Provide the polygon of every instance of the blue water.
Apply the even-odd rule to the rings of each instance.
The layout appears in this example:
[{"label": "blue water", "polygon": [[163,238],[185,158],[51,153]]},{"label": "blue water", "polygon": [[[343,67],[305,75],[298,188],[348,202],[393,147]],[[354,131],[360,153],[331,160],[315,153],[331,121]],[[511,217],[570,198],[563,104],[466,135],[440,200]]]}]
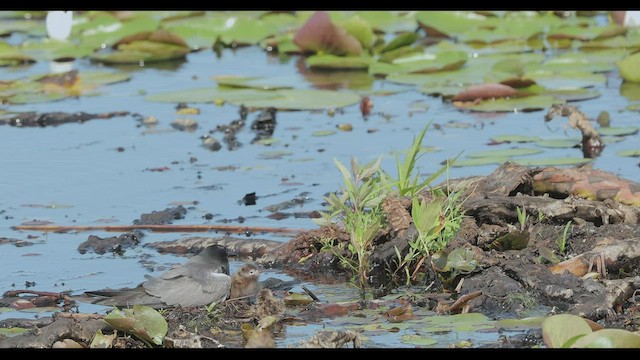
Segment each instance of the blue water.
[{"label": "blue water", "polygon": [[[103,237],[118,235],[104,232],[53,234],[11,230],[11,226],[34,220],[47,221],[60,225],[100,225],[106,218],[116,224],[129,224],[141,214],[174,206],[176,202],[198,202],[178,224],[204,224],[240,217],[247,219],[244,225],[311,229],[316,227],[310,219],[293,217],[278,221],[265,218],[270,213],[261,208],[291,199],[306,191],[310,200],[301,207],[284,211],[320,211],[323,194],[340,188],[341,177],[333,162],[334,157],[346,164],[353,155],[365,163],[382,155],[382,167],[395,175],[395,152],[405,150],[419,131],[430,121],[441,126],[440,130],[428,130],[424,146],[435,146],[440,150],[420,157],[418,167],[424,175],[440,168],[440,162],[458,154],[486,150],[490,137],[503,134],[524,134],[550,138],[579,136],[578,130],[565,128],[566,120],[557,118],[547,127],[543,119],[545,112],[511,113],[490,116],[461,112],[437,98],[429,97],[412,88],[376,80],[371,90],[409,89],[389,96],[373,95],[374,113],[382,112],[392,117],[374,115],[363,121],[358,105],[350,106],[332,116],[326,112],[279,112],[274,137],[280,141],[270,146],[249,144],[254,135],[247,126],[237,136],[244,145],[237,150],[212,152],[201,146],[199,137],[215,127],[238,118],[238,108],[231,105],[191,104],[201,110],[201,115],[185,116],[175,115],[175,104],[148,102],[140,92],[148,94],[215,85],[211,77],[220,75],[289,76],[299,79],[299,88],[314,88],[295,68],[295,58],[282,61],[270,57],[256,46],[232,51],[227,49],[219,59],[209,50],[189,54],[186,61],[172,71],[149,66],[135,68],[130,81],[100,88],[102,95],[43,104],[2,106],[7,111],[68,112],[83,111],[93,113],[116,111],[128,111],[158,118],[157,133],[141,125],[131,116],[44,128],[17,128],[0,125],[0,169],[0,236],[33,241],[34,246],[18,247],[8,244],[0,245],[0,292],[23,288],[26,281],[36,282],[35,290],[81,292],[86,290],[138,285],[150,271],[139,263],[141,254],[151,254],[154,261],[166,267],[186,259],[141,248],[127,250],[124,257],[78,253],[77,246],[91,234]],[[639,126],[638,112],[623,111],[629,102],[619,95],[620,76],[613,72],[606,85],[598,87],[602,97],[577,103],[582,111],[594,119],[600,111],[609,110],[614,126]],[[601,157],[593,161],[594,168],[609,171],[635,181],[640,181],[638,159],[616,157],[616,151],[638,147],[640,135],[633,135],[618,143],[608,145]],[[50,71],[48,63],[40,62],[25,68],[0,68],[0,79],[11,79]],[[169,123],[182,116],[198,120],[200,127],[193,133],[174,131]],[[449,177],[489,174],[497,165],[449,169]],[[321,137],[310,136],[316,130],[335,130],[338,123],[352,123],[354,131]],[[580,149],[547,149],[538,157],[565,156],[581,157]],[[142,243],[171,240],[191,235],[147,233]],[[255,206],[239,205],[238,200],[251,191],[262,197]],[[273,150],[293,152],[281,159],[265,160],[258,154]],[[427,112],[408,115],[414,101],[426,102],[429,106]],[[84,60],[73,63],[78,70],[94,70],[101,67]],[[80,311],[103,312],[110,309],[81,304]],[[0,319],[34,314],[9,311],[0,313]],[[446,125],[452,122],[469,124],[469,128],[456,128]],[[259,237],[284,241],[289,239],[267,234]],[[163,172],[144,171],[165,166],[171,169]],[[235,171],[222,171],[217,168],[232,165]],[[211,221],[203,219],[207,212],[216,215]],[[200,187],[216,185],[219,190],[205,190]],[[242,263],[233,261],[232,271]],[[252,112],[249,122],[257,115]]]}]

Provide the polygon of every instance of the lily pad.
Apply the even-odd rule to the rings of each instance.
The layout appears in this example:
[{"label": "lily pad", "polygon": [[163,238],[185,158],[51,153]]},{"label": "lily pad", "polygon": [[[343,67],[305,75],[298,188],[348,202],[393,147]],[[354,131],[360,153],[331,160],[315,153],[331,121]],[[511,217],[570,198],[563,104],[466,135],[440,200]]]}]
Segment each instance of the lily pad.
[{"label": "lily pad", "polygon": [[306,51],[321,52],[337,55],[359,55],[364,51],[359,41],[344,29],[334,24],[328,14],[323,11],[316,11],[297,32],[294,37],[293,42],[302,49]]},{"label": "lily pad", "polygon": [[581,138],[562,138],[560,139],[543,139],[536,142],[537,146],[549,148],[572,148],[581,143]]},{"label": "lily pad", "polygon": [[240,88],[249,88],[263,90],[290,89],[294,87],[295,81],[292,77],[273,78],[253,77],[231,76],[213,76],[214,80],[218,83],[219,86],[235,87]]},{"label": "lily pad", "polygon": [[576,340],[570,347],[573,348],[640,348],[640,335],[632,332],[620,329],[604,329],[602,330],[594,331]]},{"label": "lily pad", "polygon": [[525,329],[538,328],[542,326],[542,324],[546,318],[544,317],[528,317],[530,318],[516,319],[502,319],[497,321],[496,324],[498,327],[506,329]]},{"label": "lily pad", "polygon": [[543,321],[542,326],[542,333],[545,344],[550,348],[561,348],[571,339],[581,335],[586,335],[592,333],[592,330],[585,320],[578,316],[569,314],[552,315]]},{"label": "lily pad", "polygon": [[337,56],[329,54],[325,54],[321,55],[316,55],[308,57],[306,60],[308,66],[313,69],[321,69],[362,70],[367,70],[372,60],[370,57],[352,56]]},{"label": "lily pad", "polygon": [[419,346],[428,346],[436,344],[438,342],[436,339],[415,334],[406,334],[401,337],[401,342],[412,345]]},{"label": "lily pad", "polygon": [[250,89],[243,89],[235,90],[223,89],[212,87],[200,88],[160,93],[147,96],[145,99],[149,101],[162,102],[169,102],[202,103],[221,102],[234,100],[240,102],[252,99],[272,99],[280,97],[276,91],[265,91]]},{"label": "lily pad", "polygon": [[552,89],[570,89],[591,87],[605,84],[607,79],[605,75],[601,74],[594,74],[589,72],[579,71],[564,71],[560,73],[548,70],[538,69],[534,71],[528,71],[525,75],[525,77],[534,81],[543,88]]},{"label": "lily pad", "polygon": [[121,45],[116,51],[105,53],[92,54],[89,58],[93,61],[108,64],[127,64],[150,63],[157,62],[180,59],[184,59],[189,52],[189,48],[183,46],[155,41],[142,40]]},{"label": "lily pad", "polygon": [[511,148],[513,149],[490,150],[471,153],[467,156],[471,158],[482,158],[489,157],[493,158],[498,157],[508,157],[530,155],[535,154],[543,152],[543,151],[539,149],[529,148]]},{"label": "lily pad", "polygon": [[640,157],[640,149],[636,149],[632,150],[626,150],[620,151],[616,153],[618,156],[629,157]]},{"label": "lily pad", "polygon": [[625,81],[636,82],[640,82],[640,53],[635,53],[617,62],[618,68],[619,66],[620,75]]},{"label": "lily pad", "polygon": [[12,327],[10,328],[0,328],[0,335],[3,335],[7,337],[11,337],[25,333],[29,331],[30,329],[23,328],[17,327]]},{"label": "lily pad", "polygon": [[520,143],[537,142],[543,140],[539,137],[535,136],[529,136],[513,134],[514,135],[508,134],[510,135],[504,135],[496,136],[491,138],[492,141],[498,143]]},{"label": "lily pad", "polygon": [[545,158],[523,159],[514,159],[513,161],[521,165],[526,166],[548,166],[579,165],[587,163],[593,160],[589,158],[580,158],[568,157],[566,158]]},{"label": "lily pad", "polygon": [[640,128],[633,126],[629,126],[627,127],[601,127],[597,129],[598,133],[603,136],[625,136],[637,134]]},{"label": "lily pad", "polygon": [[397,36],[385,45],[380,51],[382,53],[392,51],[412,44],[419,39],[419,35],[414,32],[407,32],[409,33],[404,33]]},{"label": "lily pad", "polygon": [[336,132],[335,130],[326,130],[324,131],[314,131],[312,134],[312,136],[320,137],[333,135],[337,133]]},{"label": "lily pad", "polygon": [[417,13],[416,17],[418,23],[430,36],[453,37],[456,35],[461,34],[478,27],[482,24],[486,17],[472,12],[452,11],[425,11]]},{"label": "lily pad", "polygon": [[478,103],[471,103],[467,104],[463,103],[454,103],[460,109],[465,109],[478,112],[506,112],[529,111],[543,110],[548,108],[555,103],[561,103],[563,102],[551,96],[538,95],[516,98],[504,99],[505,98],[483,100]]},{"label": "lily pad", "polygon": [[620,95],[624,96],[625,97],[631,101],[639,101],[640,99],[640,83],[632,82],[624,82],[620,87]]},{"label": "lily pad", "polygon": [[132,309],[123,309],[122,311],[115,309],[103,318],[107,323],[117,330],[130,333],[143,340],[158,345],[162,345],[164,337],[166,336],[168,329],[167,322],[159,312],[147,306],[139,305],[134,305]]},{"label": "lily pad", "polygon": [[113,342],[117,336],[117,333],[115,332],[112,334],[108,335],[104,335],[101,330],[98,330],[94,336],[89,346],[91,348],[111,348]]},{"label": "lily pad", "polygon": [[436,53],[423,53],[415,56],[395,58],[392,63],[373,62],[369,69],[369,73],[378,75],[382,75],[398,73],[409,73],[424,74],[458,69],[464,65],[468,58],[466,53],[458,51],[444,51]]},{"label": "lily pad", "polygon": [[318,110],[343,107],[355,104],[360,102],[360,97],[356,94],[352,93],[322,90],[304,90],[296,89],[294,90],[278,90],[273,92],[279,96],[275,98],[266,98],[247,99],[243,101],[239,101],[235,99],[226,99],[231,103],[238,105],[243,104],[248,107],[261,108],[273,107],[279,110]]},{"label": "lily pad", "polygon": [[341,23],[342,27],[346,30],[347,33],[357,39],[361,45],[365,49],[369,49],[372,45],[375,39],[375,35],[370,24],[365,20],[357,15],[355,15]]}]

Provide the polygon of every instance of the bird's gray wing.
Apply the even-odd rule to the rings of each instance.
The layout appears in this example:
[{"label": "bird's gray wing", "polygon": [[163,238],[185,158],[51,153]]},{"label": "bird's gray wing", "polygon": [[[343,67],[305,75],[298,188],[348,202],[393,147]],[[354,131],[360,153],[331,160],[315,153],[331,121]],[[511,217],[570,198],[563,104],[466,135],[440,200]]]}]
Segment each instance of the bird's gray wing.
[{"label": "bird's gray wing", "polygon": [[168,305],[172,306],[179,305],[183,307],[208,305],[214,302],[219,302],[225,300],[229,293],[231,284],[231,277],[225,274],[210,272],[206,281],[199,281],[187,276],[177,277],[169,279],[155,278],[147,276],[148,281],[143,284],[144,289],[148,294],[159,298]]},{"label": "bird's gray wing", "polygon": [[114,290],[107,289],[100,291],[90,291],[78,296],[74,297],[74,300],[95,304],[108,306],[125,307],[136,305],[145,305],[154,308],[161,308],[166,306],[159,298],[148,294],[145,290],[142,285],[135,288]]}]

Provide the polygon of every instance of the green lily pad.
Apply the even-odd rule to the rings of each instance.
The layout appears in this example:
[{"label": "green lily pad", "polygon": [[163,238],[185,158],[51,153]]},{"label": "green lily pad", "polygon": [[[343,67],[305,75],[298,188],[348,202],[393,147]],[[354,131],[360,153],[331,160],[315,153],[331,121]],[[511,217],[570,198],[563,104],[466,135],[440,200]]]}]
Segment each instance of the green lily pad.
[{"label": "green lily pad", "polygon": [[141,40],[118,46],[118,50],[106,53],[98,53],[88,56],[93,61],[108,64],[127,64],[150,63],[157,62],[180,59],[184,59],[189,52],[189,49],[183,46],[155,41]]},{"label": "green lily pad", "polygon": [[324,131],[314,131],[312,134],[312,136],[320,137],[333,135],[336,134],[336,131],[332,130],[326,130]]},{"label": "green lily pad", "polygon": [[455,167],[481,166],[487,165],[496,164],[501,164],[508,160],[508,157],[480,157],[482,158],[462,159],[458,159],[450,166]]},{"label": "green lily pad", "polygon": [[588,334],[576,340],[570,347],[573,348],[640,348],[640,335],[632,332],[620,329],[602,329]]},{"label": "green lily pad", "polygon": [[559,139],[543,139],[536,142],[537,146],[549,148],[572,148],[581,143],[581,138],[561,138]]},{"label": "green lily pad", "polygon": [[622,59],[617,62],[618,68],[619,66],[620,75],[625,81],[636,82],[636,83],[640,82],[640,53],[636,53]]},{"label": "green lily pad", "polygon": [[414,32],[407,32],[409,33],[404,33],[397,36],[385,45],[379,52],[384,53],[391,51],[411,45],[419,39],[419,35]]},{"label": "green lily pad", "polygon": [[575,165],[579,165],[587,163],[593,160],[589,158],[580,158],[568,157],[566,158],[545,158],[523,159],[513,159],[512,161],[524,166],[552,166]]},{"label": "green lily pad", "polygon": [[413,334],[406,334],[401,337],[401,342],[412,345],[419,346],[428,346],[436,344],[438,342],[436,339],[419,335]]},{"label": "green lily pad", "polygon": [[507,135],[502,135],[493,137],[490,139],[494,142],[501,143],[507,142],[505,143],[520,143],[537,142],[543,140],[539,137],[535,136],[527,136],[515,134],[509,134]]},{"label": "green lily pad", "polygon": [[533,61],[517,58],[507,58],[507,59],[499,61],[493,65],[491,69],[484,78],[484,82],[489,83],[500,83],[518,88],[528,86],[534,83],[534,81],[526,76],[527,73],[540,69],[540,63],[537,61]]},{"label": "green lily pad", "polygon": [[348,34],[352,36],[357,40],[358,40],[364,49],[369,49],[372,45],[375,39],[375,35],[370,24],[365,20],[358,15],[354,15],[340,24],[345,29]]},{"label": "green lily pad", "polygon": [[535,154],[543,152],[543,150],[531,148],[514,148],[510,149],[490,150],[471,153],[466,156],[472,158],[497,157],[505,157],[522,156]]},{"label": "green lily pad", "polygon": [[626,127],[601,127],[597,129],[598,133],[603,136],[625,136],[637,134],[640,129],[639,127],[631,126]]},{"label": "green lily pad", "polygon": [[357,11],[356,14],[368,22],[374,30],[387,33],[411,32],[415,30],[416,22],[413,13],[409,12],[395,11]]},{"label": "green lily pad", "polygon": [[[87,20],[84,24],[76,25],[72,28],[72,33],[81,38],[81,45],[90,47],[93,49],[97,49],[101,48],[103,44],[107,47],[111,46],[123,38],[132,35],[144,32],[151,32],[156,30],[160,22],[149,15],[143,14],[136,15],[131,19],[127,21],[120,21],[112,15],[108,13],[102,13]],[[77,19],[74,18],[74,22],[83,20],[82,15]]]},{"label": "green lily pad", "polygon": [[279,110],[318,110],[343,107],[355,104],[360,102],[360,97],[353,93],[342,92],[323,90],[307,90],[296,89],[292,90],[278,90],[273,92],[279,96],[276,98],[267,99],[261,98],[249,99],[242,101],[228,99],[229,102],[238,105],[243,104],[248,107],[261,108],[274,107]]},{"label": "green lily pad", "polygon": [[557,72],[570,71],[597,72],[607,72],[615,69],[615,65],[613,61],[601,61],[589,60],[581,53],[569,53],[549,59],[542,64],[541,68],[544,70],[548,70]]},{"label": "green lily pad", "polygon": [[548,108],[554,104],[564,102],[551,96],[540,95],[528,96],[529,97],[507,99],[503,98],[495,99],[489,99],[478,102],[479,103],[463,104],[457,105],[458,108],[479,112],[505,112],[528,111],[543,110]]},{"label": "green lily pad", "polygon": [[429,35],[436,36],[452,37],[464,33],[481,25],[486,18],[485,16],[479,15],[471,12],[453,11],[423,11],[416,14],[416,19],[421,27],[425,28]]},{"label": "green lily pad", "polygon": [[384,75],[398,73],[431,73],[443,71],[448,71],[458,69],[464,65],[468,58],[466,53],[458,51],[444,51],[436,53],[423,53],[416,56],[395,58],[392,63],[372,62],[369,68],[369,74]]},{"label": "green lily pad", "polygon": [[624,96],[625,97],[631,101],[639,101],[640,99],[640,83],[632,82],[623,82],[620,87],[620,95]]},{"label": "green lily pad", "polygon": [[586,27],[577,25],[573,26],[566,26],[554,29],[551,30],[547,35],[549,39],[562,39],[566,38],[584,41],[614,37],[614,36],[623,34],[627,31],[622,25],[612,24],[607,26],[592,26]]},{"label": "green lily pad", "polygon": [[295,79],[291,77],[272,78],[254,77],[230,76],[214,76],[214,80],[221,86],[243,88],[249,88],[261,90],[289,89],[294,87]]},{"label": "green lily pad", "polygon": [[159,312],[147,306],[139,305],[134,305],[132,309],[122,309],[124,310],[115,309],[104,317],[104,321],[117,330],[129,333],[134,335],[142,340],[158,345],[162,345],[164,337],[166,336],[168,330],[168,326],[166,321]]},{"label": "green lily pad", "polygon": [[241,103],[246,100],[261,99],[265,100],[278,98],[280,97],[276,91],[266,91],[251,89],[245,89],[233,90],[211,87],[200,88],[176,91],[154,94],[144,98],[149,101],[164,102],[207,103],[216,102],[233,101]]},{"label": "green lily pad", "polygon": [[3,335],[7,337],[11,337],[22,334],[29,331],[30,329],[23,328],[17,327],[12,327],[10,328],[0,328],[0,335]]},{"label": "green lily pad", "polygon": [[523,76],[534,81],[543,88],[552,89],[570,89],[592,87],[605,84],[607,77],[602,74],[594,74],[589,72],[579,71],[564,71],[560,73],[548,70],[538,69],[534,71],[529,71]]},{"label": "green lily pad", "polygon": [[545,319],[542,324],[542,333],[545,344],[550,348],[561,348],[568,341],[576,336],[585,335],[592,333],[592,330],[585,320],[578,316],[570,314],[560,314],[551,316]]},{"label": "green lily pad", "polygon": [[629,157],[640,157],[640,149],[636,149],[632,150],[627,150],[619,151],[616,153],[618,156]]},{"label": "green lily pad", "polygon": [[314,55],[307,58],[306,62],[309,67],[313,69],[320,69],[363,70],[367,70],[372,60],[371,58],[359,56],[339,56],[328,54],[321,55]]},{"label": "green lily pad", "polygon": [[498,23],[498,26],[492,29],[485,28],[477,29],[472,29],[462,34],[457,37],[458,41],[467,43],[486,44],[492,44],[502,42],[509,40],[526,40],[541,35],[543,32],[543,28],[534,23],[511,19],[502,19],[502,21]]}]

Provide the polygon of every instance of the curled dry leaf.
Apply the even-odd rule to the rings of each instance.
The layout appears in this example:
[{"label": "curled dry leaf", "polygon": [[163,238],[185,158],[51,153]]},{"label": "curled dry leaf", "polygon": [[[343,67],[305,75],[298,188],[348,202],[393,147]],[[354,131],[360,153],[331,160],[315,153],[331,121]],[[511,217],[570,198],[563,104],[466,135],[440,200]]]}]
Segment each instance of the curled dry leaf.
[{"label": "curled dry leaf", "polygon": [[360,55],[363,49],[359,41],[355,38],[347,33],[346,30],[333,24],[328,14],[323,11],[318,11],[313,14],[294,36],[293,42],[304,51],[323,52],[338,55]]}]

